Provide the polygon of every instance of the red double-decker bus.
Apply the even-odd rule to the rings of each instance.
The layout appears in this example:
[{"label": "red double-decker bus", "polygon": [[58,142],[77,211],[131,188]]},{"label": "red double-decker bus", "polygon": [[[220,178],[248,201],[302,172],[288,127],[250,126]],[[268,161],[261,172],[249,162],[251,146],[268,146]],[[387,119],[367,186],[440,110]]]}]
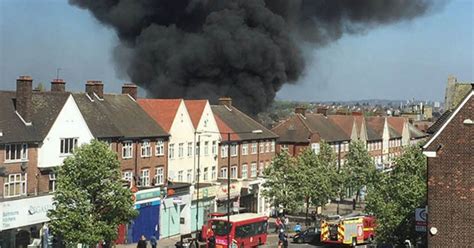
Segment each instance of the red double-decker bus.
[{"label": "red double-decker bus", "polygon": [[[265,244],[267,240],[267,234],[268,218],[267,216],[253,213],[244,213],[230,216],[230,224],[227,220],[227,216],[210,219],[207,225],[212,228],[215,239],[216,248],[225,248],[232,247],[230,248],[245,247],[254,247]],[[228,240],[230,240],[230,247],[228,244]]]}]

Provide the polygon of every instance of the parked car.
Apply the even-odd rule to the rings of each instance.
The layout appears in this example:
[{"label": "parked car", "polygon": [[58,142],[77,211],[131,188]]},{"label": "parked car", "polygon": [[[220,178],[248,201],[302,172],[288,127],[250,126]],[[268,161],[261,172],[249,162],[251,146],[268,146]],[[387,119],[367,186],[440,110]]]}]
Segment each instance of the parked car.
[{"label": "parked car", "polygon": [[321,233],[319,228],[317,227],[311,227],[301,232],[294,235],[293,238],[293,242],[296,243],[319,243],[320,241],[320,237]]}]

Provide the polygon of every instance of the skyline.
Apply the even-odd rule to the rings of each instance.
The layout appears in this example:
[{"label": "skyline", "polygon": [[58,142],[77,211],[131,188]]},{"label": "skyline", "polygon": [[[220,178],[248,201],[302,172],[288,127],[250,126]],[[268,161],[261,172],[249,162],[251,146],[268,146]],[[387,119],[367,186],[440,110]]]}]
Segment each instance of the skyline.
[{"label": "skyline", "polygon": [[[296,85],[284,85],[278,94],[276,99],[312,101],[344,101],[370,99],[404,100],[413,98],[423,100],[443,101],[447,76],[452,74],[462,82],[474,81],[474,34],[472,28],[474,21],[474,4],[470,1],[451,1],[443,8],[411,21],[376,28],[362,35],[345,35],[339,40],[321,49],[307,47],[303,49],[310,58],[305,74]],[[1,89],[14,89],[16,77],[23,74],[31,75],[36,83],[41,82],[48,88],[51,80],[56,77],[56,69],[61,67],[60,78],[66,80],[68,89],[72,91],[83,91],[86,80],[103,80],[106,92],[120,92],[120,86],[129,80],[124,77],[125,72],[115,72],[112,60],[112,50],[118,41],[114,31],[97,22],[87,11],[68,5],[66,1],[50,1],[46,4],[25,0],[20,1],[0,1],[0,81]],[[20,11],[23,18],[17,18]],[[27,41],[34,41],[33,47]],[[145,96],[142,89],[140,95]]]}]

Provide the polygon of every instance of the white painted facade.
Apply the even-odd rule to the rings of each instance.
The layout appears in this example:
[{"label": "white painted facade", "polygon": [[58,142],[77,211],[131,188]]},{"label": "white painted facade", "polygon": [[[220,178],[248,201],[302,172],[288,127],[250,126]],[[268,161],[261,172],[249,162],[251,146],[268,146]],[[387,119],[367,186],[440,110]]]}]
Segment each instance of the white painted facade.
[{"label": "white painted facade", "polygon": [[389,142],[390,138],[389,129],[387,118],[384,118],[384,122],[382,138],[382,143],[383,141],[382,148],[382,152],[383,160],[386,165],[389,160]]},{"label": "white painted facade", "polygon": [[[198,124],[196,131],[196,142],[200,142],[201,146],[200,149],[200,154],[196,154],[196,172],[199,167],[201,172],[199,177],[200,182],[208,182],[217,180],[218,170],[218,152],[220,139],[220,135],[218,127],[211,108],[209,103],[207,100],[203,111]],[[214,179],[212,172],[214,169],[215,175]]]},{"label": "white painted facade", "polygon": [[[77,139],[77,146],[88,143],[94,138],[86,123],[76,103],[70,94],[64,105],[47,135],[38,149],[38,167],[41,168],[61,165],[66,157],[70,156],[72,154],[61,154],[61,139]],[[69,142],[68,140],[63,142]]]},{"label": "white painted facade", "polygon": [[[181,100],[172,124],[169,133],[170,133],[170,137],[168,145],[168,175],[170,180],[176,182],[187,182],[192,183],[195,177],[194,159],[195,147],[194,132],[195,130],[190,117],[183,100]],[[189,147],[191,147],[190,154],[188,152]],[[182,153],[179,151],[182,145]],[[187,176],[190,172],[191,176]]]}]

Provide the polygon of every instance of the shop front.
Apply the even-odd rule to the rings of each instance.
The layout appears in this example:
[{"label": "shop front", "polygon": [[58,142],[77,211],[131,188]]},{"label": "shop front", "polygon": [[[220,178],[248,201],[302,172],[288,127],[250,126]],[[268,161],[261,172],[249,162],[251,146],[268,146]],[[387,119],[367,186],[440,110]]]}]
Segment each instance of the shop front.
[{"label": "shop front", "polygon": [[262,178],[258,178],[254,180],[243,181],[242,184],[240,202],[240,208],[245,210],[244,211],[256,213],[267,214],[269,207],[261,193],[262,192],[263,180]]},{"label": "shop front", "polygon": [[[219,186],[208,184],[200,184],[199,187],[199,193],[197,187],[194,191],[192,199],[191,212],[191,231],[201,230],[203,224],[207,222],[210,213],[215,212],[215,202],[216,194]],[[198,199],[198,193],[200,194]]]},{"label": "shop front", "polygon": [[190,184],[178,183],[173,184],[175,185],[170,185],[167,190],[167,195],[162,201],[161,208],[160,223],[159,227],[160,231],[160,239],[177,235],[182,234],[191,233],[191,205]]},{"label": "shop front", "polygon": [[[222,184],[218,186],[218,189],[216,195],[217,208],[217,212],[222,213],[227,213],[228,209],[228,206],[231,213],[235,213],[239,212],[239,203],[240,199],[241,183],[239,182],[232,182],[230,185],[230,189],[228,189],[228,185],[226,183],[222,183]],[[230,190],[230,200],[228,194],[228,190]]]},{"label": "shop front", "polygon": [[123,237],[126,236],[125,243],[134,243],[138,241],[143,234],[148,240],[152,236],[159,237],[159,232],[160,210],[162,190],[159,186],[158,188],[147,189],[138,191],[134,193],[135,202],[134,207],[138,210],[139,214],[133,221],[129,224],[126,232],[123,231],[123,227],[119,227],[119,236],[118,240],[123,240]]},{"label": "shop front", "polygon": [[47,212],[54,208],[52,195],[47,195],[1,202],[0,205],[0,247],[25,247],[25,248],[35,240],[39,243],[42,238],[51,244],[52,240],[46,223],[50,221],[47,216]]}]

